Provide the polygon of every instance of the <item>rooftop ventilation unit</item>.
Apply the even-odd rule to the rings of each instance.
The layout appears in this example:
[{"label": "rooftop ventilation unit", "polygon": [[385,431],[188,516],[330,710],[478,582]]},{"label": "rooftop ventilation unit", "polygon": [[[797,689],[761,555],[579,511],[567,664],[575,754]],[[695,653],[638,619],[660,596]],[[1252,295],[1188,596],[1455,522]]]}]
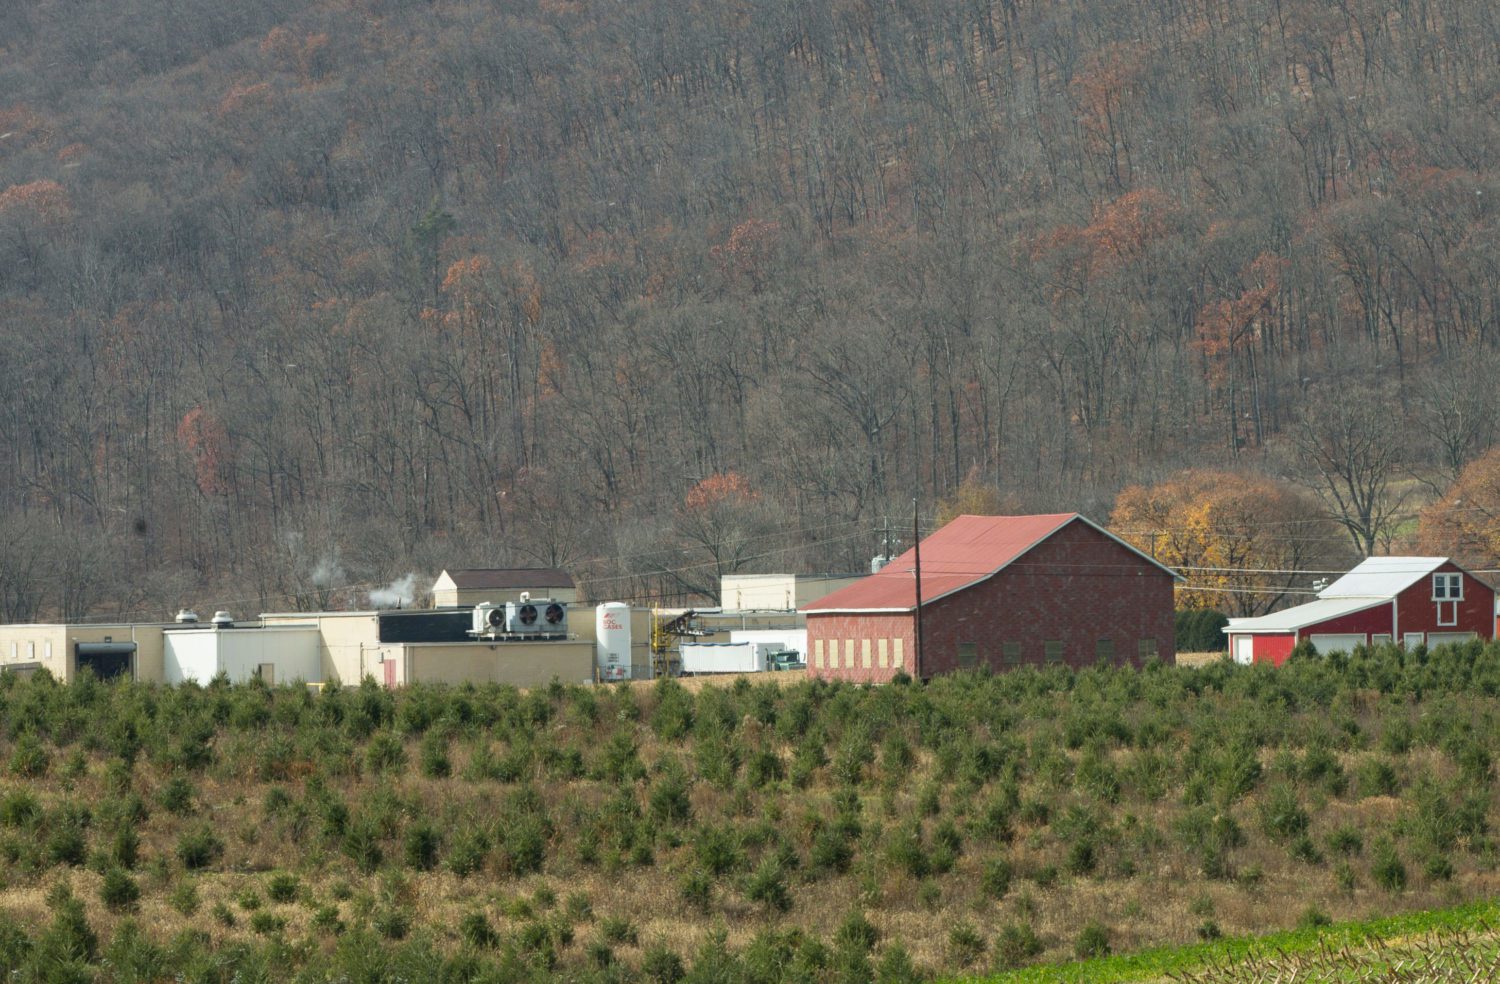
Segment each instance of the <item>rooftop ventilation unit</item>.
[{"label": "rooftop ventilation unit", "polygon": [[229,612],[221,610],[215,612],[211,620],[211,624],[216,628],[232,628],[234,625],[234,618]]},{"label": "rooftop ventilation unit", "polygon": [[179,611],[175,617],[175,622],[181,624],[195,624],[199,622],[199,616],[195,611],[185,608]]},{"label": "rooftop ventilation unit", "polygon": [[550,599],[532,599],[524,592],[520,600],[499,605],[487,602],[475,606],[470,634],[477,637],[490,639],[507,638],[555,639],[567,637],[567,609],[563,603]]}]

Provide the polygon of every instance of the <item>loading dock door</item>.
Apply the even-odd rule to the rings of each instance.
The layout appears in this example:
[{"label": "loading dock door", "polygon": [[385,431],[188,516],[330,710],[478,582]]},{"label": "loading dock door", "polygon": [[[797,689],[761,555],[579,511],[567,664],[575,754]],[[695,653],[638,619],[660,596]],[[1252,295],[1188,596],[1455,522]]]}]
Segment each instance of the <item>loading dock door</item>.
[{"label": "loading dock door", "polygon": [[88,668],[97,679],[107,680],[123,676],[133,678],[134,657],[137,649],[136,643],[81,643],[75,643],[75,667],[78,672]]},{"label": "loading dock door", "polygon": [[1327,655],[1337,650],[1348,654],[1352,653],[1355,647],[1365,645],[1367,640],[1367,636],[1360,634],[1329,634],[1325,635],[1312,635],[1309,640],[1319,655]]}]

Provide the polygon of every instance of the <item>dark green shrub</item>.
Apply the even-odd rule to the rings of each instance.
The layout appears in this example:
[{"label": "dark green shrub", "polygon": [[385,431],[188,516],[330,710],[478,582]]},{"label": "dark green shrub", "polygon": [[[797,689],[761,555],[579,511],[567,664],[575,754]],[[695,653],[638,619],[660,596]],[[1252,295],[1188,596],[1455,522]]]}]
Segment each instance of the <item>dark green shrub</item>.
[{"label": "dark green shrub", "polygon": [[112,867],[106,873],[101,883],[100,898],[108,908],[118,911],[132,907],[140,897],[140,889],[135,880],[120,868]]},{"label": "dark green shrub", "polygon": [[459,936],[465,943],[475,948],[490,949],[497,947],[500,942],[500,937],[493,927],[484,913],[479,911],[471,911],[462,917],[459,924]]},{"label": "dark green shrub", "polygon": [[360,821],[351,826],[345,835],[342,846],[343,853],[355,863],[359,870],[367,874],[376,870],[384,860],[384,854],[379,833],[374,824],[363,817]]},{"label": "dark green shrub", "polygon": [[1328,836],[1327,841],[1328,849],[1333,853],[1346,856],[1358,855],[1363,849],[1363,839],[1359,829],[1351,824],[1345,824],[1334,829]]},{"label": "dark green shrub", "polygon": [[339,911],[337,907],[332,905],[321,905],[315,910],[311,920],[311,927],[317,931],[336,935],[343,932],[344,925],[339,916]]},{"label": "dark green shrub", "polygon": [[1298,927],[1304,929],[1312,929],[1332,925],[1332,918],[1325,912],[1314,905],[1310,905],[1303,911],[1298,920]]},{"label": "dark green shrub", "polygon": [[679,955],[661,943],[653,943],[643,955],[640,970],[642,977],[652,984],[679,984],[686,976],[686,970]]},{"label": "dark green shrub", "polygon": [[832,827],[821,827],[814,835],[809,859],[813,868],[820,871],[841,872],[847,871],[853,857],[853,849],[848,838],[838,830]]},{"label": "dark green shrub", "polygon": [[42,816],[42,808],[34,794],[25,789],[16,789],[8,792],[0,800],[0,823],[11,827],[28,828]]},{"label": "dark green shrub", "polygon": [[285,930],[287,923],[286,918],[277,915],[269,911],[258,911],[252,914],[250,921],[250,927],[256,934],[266,936],[279,934]]},{"label": "dark green shrub", "polygon": [[169,903],[172,908],[183,916],[193,916],[198,910],[200,902],[195,883],[184,879],[174,888],[169,898]]},{"label": "dark green shrub", "polygon": [[994,962],[998,969],[1012,969],[1024,966],[1043,951],[1042,943],[1029,923],[1011,923],[1002,928],[994,944]]},{"label": "dark green shrub", "polygon": [[1383,838],[1375,844],[1371,871],[1371,875],[1377,885],[1391,893],[1398,893],[1404,889],[1407,882],[1407,870],[1393,843],[1389,840]]},{"label": "dark green shrub", "polygon": [[381,732],[371,738],[366,751],[366,763],[371,772],[377,774],[398,771],[405,765],[406,753],[399,737],[389,732]]},{"label": "dark green shrub", "polygon": [[1424,872],[1428,878],[1434,881],[1450,881],[1456,873],[1452,862],[1446,854],[1435,851],[1428,856],[1424,864]]},{"label": "dark green shrub", "polygon": [[515,874],[527,874],[541,871],[545,862],[548,833],[546,824],[541,818],[533,814],[528,814],[512,819],[503,826],[501,848],[508,869]]},{"label": "dark green shrub", "polygon": [[662,772],[653,785],[649,797],[649,809],[653,818],[663,823],[674,824],[687,822],[691,818],[692,810],[689,794],[689,779],[680,766],[675,765]]},{"label": "dark green shrub", "polygon": [[449,869],[461,878],[479,871],[483,866],[490,847],[488,838],[482,830],[473,827],[462,830],[455,836],[447,854],[446,864]]},{"label": "dark green shrub", "polygon": [[419,751],[419,766],[422,775],[429,778],[440,779],[447,778],[451,773],[452,767],[448,752],[448,741],[446,736],[437,732],[430,732],[422,740]]},{"label": "dark green shrub", "polygon": [[48,895],[48,904],[53,914],[53,920],[37,941],[37,951],[60,964],[73,961],[90,964],[98,958],[98,937],[88,922],[82,902],[74,896],[66,884],[59,883]]},{"label": "dark green shrub", "polygon": [[1076,876],[1082,876],[1092,873],[1097,865],[1097,856],[1095,846],[1091,839],[1086,838],[1075,841],[1069,845],[1065,862],[1065,867],[1069,874]]},{"label": "dark green shrub", "polygon": [[418,820],[409,827],[405,833],[403,841],[403,856],[406,866],[423,871],[431,870],[436,866],[441,842],[440,834],[434,824],[426,820]]},{"label": "dark green shrub", "polygon": [[85,863],[87,852],[87,847],[83,831],[77,824],[68,822],[58,824],[47,833],[45,843],[45,855],[50,863],[79,866]]},{"label": "dark green shrub", "polygon": [[157,794],[157,802],[169,812],[175,815],[182,816],[192,812],[196,791],[193,785],[184,775],[172,775]]},{"label": "dark green shrub", "polygon": [[50,756],[39,740],[33,734],[25,733],[18,739],[13,749],[9,764],[9,771],[14,775],[25,778],[40,778],[46,774],[50,766]]},{"label": "dark green shrub", "polygon": [[865,952],[872,950],[879,938],[879,933],[875,926],[869,922],[862,911],[855,909],[848,914],[836,930],[834,936],[835,944],[841,947],[849,947]]},{"label": "dark green shrub", "polygon": [[110,855],[113,861],[123,868],[129,870],[135,867],[139,858],[139,836],[133,826],[122,826],[115,831],[111,838],[110,847]]},{"label": "dark green shrub", "polygon": [[708,874],[700,870],[695,870],[683,875],[679,882],[679,895],[686,904],[700,910],[707,910],[712,903],[713,893],[713,878]]},{"label": "dark green shrub", "polygon": [[296,876],[288,872],[279,872],[272,875],[268,881],[266,890],[268,898],[273,902],[282,904],[294,902],[300,893],[300,881]]},{"label": "dark green shrub", "polygon": [[961,921],[950,929],[948,937],[948,953],[951,961],[959,967],[968,967],[978,961],[986,949],[985,941],[973,925],[966,921]]},{"label": "dark green shrub", "polygon": [[1003,898],[1009,891],[1013,877],[1012,865],[1006,858],[996,857],[986,861],[982,870],[980,881],[981,890],[986,897],[996,900]]},{"label": "dark green shrub", "polygon": [[599,929],[602,939],[610,943],[618,945],[636,945],[639,940],[638,930],[629,920],[622,917],[607,917],[600,922]]},{"label": "dark green shrub", "polygon": [[373,927],[383,938],[399,941],[406,938],[410,931],[411,925],[411,918],[409,912],[402,908],[394,906],[389,906],[378,910],[370,922]]},{"label": "dark green shrub", "polygon": [[1301,805],[1294,788],[1288,785],[1282,784],[1272,787],[1260,805],[1259,814],[1263,831],[1273,839],[1287,841],[1305,833],[1311,820]]},{"label": "dark green shrub", "polygon": [[1397,794],[1399,786],[1399,779],[1393,764],[1382,758],[1372,757],[1366,759],[1360,764],[1357,775],[1358,792],[1362,797],[1383,796],[1393,796]]},{"label": "dark green shrub", "polygon": [[1224,613],[1210,609],[1179,609],[1175,617],[1175,651],[1188,653],[1226,651],[1227,637],[1222,631],[1229,621]]},{"label": "dark green shrub", "polygon": [[196,870],[207,867],[223,855],[223,842],[207,823],[200,823],[185,831],[177,840],[177,858],[187,870]]},{"label": "dark green shrub", "polygon": [[1081,959],[1091,959],[1105,956],[1111,953],[1110,934],[1107,928],[1098,922],[1089,922],[1081,931],[1075,944],[1075,954]]},{"label": "dark green shrub", "polygon": [[715,825],[699,826],[694,842],[694,854],[702,868],[712,876],[718,877],[741,868],[746,862],[738,831]]},{"label": "dark green shrub", "polygon": [[792,907],[792,901],[782,866],[774,859],[767,859],[761,863],[746,881],[744,892],[749,901],[761,903],[771,910],[784,913]]}]

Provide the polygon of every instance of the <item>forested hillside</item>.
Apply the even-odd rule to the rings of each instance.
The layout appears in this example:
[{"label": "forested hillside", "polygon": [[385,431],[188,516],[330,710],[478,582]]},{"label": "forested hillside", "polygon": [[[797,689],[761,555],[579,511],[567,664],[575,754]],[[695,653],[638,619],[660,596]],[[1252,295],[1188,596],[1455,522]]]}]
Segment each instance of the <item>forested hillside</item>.
[{"label": "forested hillside", "polygon": [[[996,488],[1006,508],[1110,512],[1118,491],[1198,465],[1251,471],[1331,496],[1356,447],[1382,480],[1442,493],[1492,438],[1500,313],[1500,12],[1486,0],[921,0],[896,3],[305,0],[39,0],[0,7],[0,617],[152,610],[191,600],[265,606],[337,604],[339,586],[468,562],[565,564],[601,595],[667,595],[701,587],[734,566],[857,569],[880,544],[872,530],[973,481]],[[1378,543],[1407,520],[1381,483],[1342,533],[1346,549]]]}]

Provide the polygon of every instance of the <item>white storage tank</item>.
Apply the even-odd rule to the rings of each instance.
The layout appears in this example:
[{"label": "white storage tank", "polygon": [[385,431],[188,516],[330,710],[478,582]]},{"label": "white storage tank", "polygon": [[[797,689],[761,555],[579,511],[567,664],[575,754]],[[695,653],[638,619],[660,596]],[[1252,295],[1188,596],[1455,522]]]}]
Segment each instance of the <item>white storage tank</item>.
[{"label": "white storage tank", "polygon": [[631,608],[627,603],[614,602],[598,605],[596,609],[596,655],[600,679],[605,681],[628,680],[632,675],[631,653],[632,645],[631,620]]}]

